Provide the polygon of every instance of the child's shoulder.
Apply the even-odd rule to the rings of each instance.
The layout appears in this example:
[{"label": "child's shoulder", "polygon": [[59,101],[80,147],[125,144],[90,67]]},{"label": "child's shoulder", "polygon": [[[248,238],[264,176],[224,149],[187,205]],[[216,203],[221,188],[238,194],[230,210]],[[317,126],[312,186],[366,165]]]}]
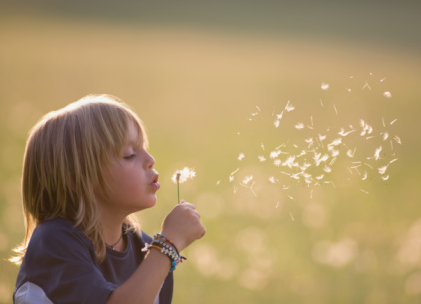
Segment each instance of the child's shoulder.
[{"label": "child's shoulder", "polygon": [[58,247],[64,248],[77,245],[85,247],[92,247],[92,243],[85,235],[81,230],[76,227],[69,221],[65,219],[60,217],[55,217],[57,218],[50,219],[38,224],[34,231],[28,246],[28,250],[35,249],[45,248],[45,249],[53,247],[57,248]]}]

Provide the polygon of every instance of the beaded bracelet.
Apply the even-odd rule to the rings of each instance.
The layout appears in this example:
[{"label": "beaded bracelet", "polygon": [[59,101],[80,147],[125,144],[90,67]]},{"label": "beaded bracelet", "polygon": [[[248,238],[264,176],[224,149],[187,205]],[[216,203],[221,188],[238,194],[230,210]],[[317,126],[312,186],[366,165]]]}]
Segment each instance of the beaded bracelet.
[{"label": "beaded bracelet", "polygon": [[159,233],[158,233],[154,235],[154,240],[162,239],[165,242],[169,243],[175,250],[179,255],[179,251],[178,249],[175,245],[171,240],[166,238],[166,237]]},{"label": "beaded bracelet", "polygon": [[[146,247],[141,250],[144,251],[148,251],[153,248],[154,249],[158,250],[169,258],[171,262],[171,267],[170,272],[173,272],[176,268],[176,266],[184,260],[186,260],[185,256],[180,255],[177,249],[173,243],[172,242],[161,235],[157,233],[154,237],[154,239],[151,244],[146,244]],[[161,238],[162,240],[158,239]]]}]

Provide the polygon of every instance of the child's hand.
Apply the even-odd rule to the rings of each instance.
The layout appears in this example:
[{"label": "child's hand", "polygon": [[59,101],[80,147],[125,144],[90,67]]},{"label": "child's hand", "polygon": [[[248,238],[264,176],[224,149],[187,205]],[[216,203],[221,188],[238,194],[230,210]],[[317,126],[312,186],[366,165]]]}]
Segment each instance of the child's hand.
[{"label": "child's hand", "polygon": [[181,203],[175,206],[172,211],[168,214],[164,220],[161,233],[173,242],[179,251],[183,250],[185,248],[191,244],[191,243],[200,238],[205,234],[205,229],[200,220],[200,214],[196,210],[194,205],[183,201]]}]

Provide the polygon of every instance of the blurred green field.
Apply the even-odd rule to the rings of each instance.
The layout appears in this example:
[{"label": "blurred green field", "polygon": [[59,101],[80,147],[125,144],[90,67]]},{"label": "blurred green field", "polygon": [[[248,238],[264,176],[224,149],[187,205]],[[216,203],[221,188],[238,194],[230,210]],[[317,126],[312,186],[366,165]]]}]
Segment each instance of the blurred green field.
[{"label": "blurred green field", "polygon": [[[0,22],[0,193],[0,303],[10,303],[18,268],[5,261],[12,248],[23,240],[24,231],[20,199],[20,178],[25,141],[30,127],[44,114],[90,93],[106,93],[118,96],[134,108],[146,125],[162,188],[157,206],[139,215],[144,230],[150,233],[158,232],[163,215],[176,203],[176,188],[170,179],[175,170],[188,165],[196,170],[198,177],[181,186],[181,196],[197,205],[207,229],[207,235],[188,249],[186,255],[189,259],[176,273],[174,303],[281,303],[342,304],[419,303],[421,299],[421,253],[420,154],[421,106],[420,99],[421,58],[417,49],[325,37],[306,37],[283,33],[263,33],[180,26],[122,23],[39,15],[2,15]],[[315,123],[346,127],[362,118],[379,128],[383,117],[387,122],[398,119],[390,128],[402,139],[402,145],[395,144],[397,162],[388,168],[389,180],[383,182],[375,174],[362,184],[359,177],[344,178],[349,172],[338,170],[334,178],[338,186],[325,185],[311,188],[294,184],[289,192],[293,200],[279,186],[257,182],[257,176],[267,177],[269,169],[254,161],[238,162],[239,152],[254,154],[262,143],[273,148],[285,139],[298,140],[300,135],[292,128],[273,128],[271,114],[283,108],[289,99],[296,105],[295,118],[302,121],[314,116]],[[244,172],[256,176],[256,196],[236,181],[229,183],[230,173],[240,167]],[[340,115],[320,107],[321,99],[325,105],[336,105]],[[358,142],[358,151],[375,147],[365,142]],[[258,106],[262,118],[248,121]],[[330,84],[329,91],[320,90],[323,82]],[[383,91],[390,91],[393,98],[384,98]],[[366,82],[372,90],[363,89]]]}]

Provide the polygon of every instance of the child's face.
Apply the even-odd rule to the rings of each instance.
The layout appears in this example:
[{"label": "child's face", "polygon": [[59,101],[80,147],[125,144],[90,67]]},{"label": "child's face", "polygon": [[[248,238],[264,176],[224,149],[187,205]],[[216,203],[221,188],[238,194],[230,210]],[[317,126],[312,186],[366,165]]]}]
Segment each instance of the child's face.
[{"label": "child's face", "polygon": [[156,202],[156,193],[160,186],[158,182],[158,174],[153,168],[155,161],[153,157],[146,151],[144,147],[138,145],[138,132],[133,122],[129,124],[128,137],[127,142],[120,153],[117,157],[112,157],[110,163],[104,171],[104,179],[109,188],[107,193],[99,196],[100,202],[105,211],[110,211],[117,215],[127,216],[128,214],[154,206]]}]

